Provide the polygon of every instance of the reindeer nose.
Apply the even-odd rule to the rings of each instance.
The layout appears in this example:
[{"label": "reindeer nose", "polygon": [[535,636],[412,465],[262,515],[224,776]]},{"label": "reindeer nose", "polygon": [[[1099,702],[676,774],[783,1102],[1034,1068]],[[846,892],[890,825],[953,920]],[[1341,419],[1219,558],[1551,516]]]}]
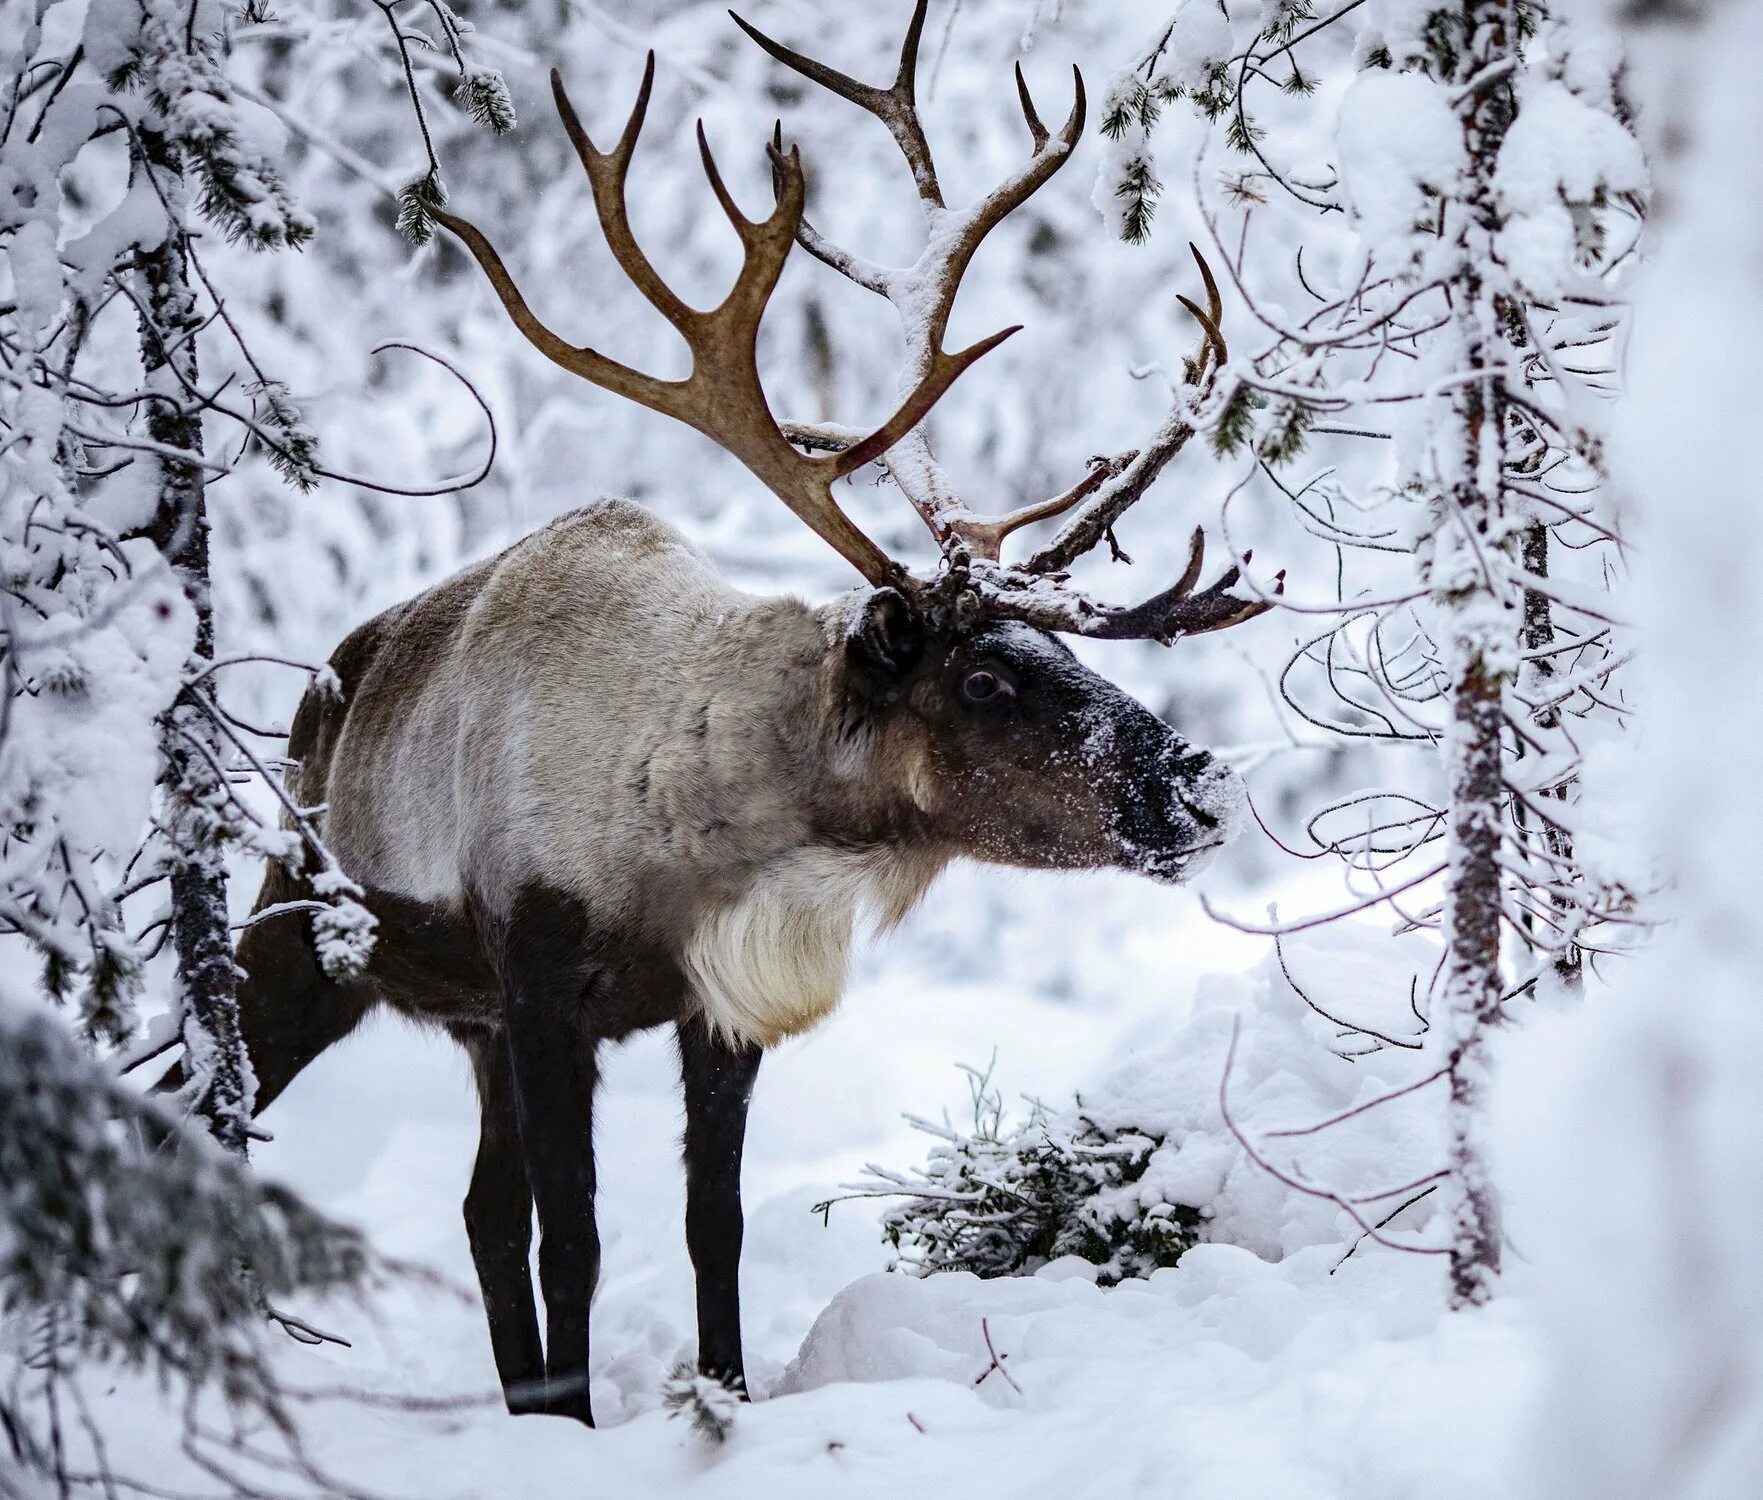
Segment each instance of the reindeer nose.
[{"label": "reindeer nose", "polygon": [[1206,774],[1216,764],[1214,756],[1206,750],[1191,745],[1183,748],[1174,758],[1173,767],[1177,774],[1186,777],[1195,777]]},{"label": "reindeer nose", "polygon": [[1244,820],[1247,807],[1247,791],[1241,778],[1231,766],[1204,752],[1199,752],[1196,758],[1205,768],[1183,788],[1183,801],[1196,822],[1215,833],[1220,842],[1234,838]]}]

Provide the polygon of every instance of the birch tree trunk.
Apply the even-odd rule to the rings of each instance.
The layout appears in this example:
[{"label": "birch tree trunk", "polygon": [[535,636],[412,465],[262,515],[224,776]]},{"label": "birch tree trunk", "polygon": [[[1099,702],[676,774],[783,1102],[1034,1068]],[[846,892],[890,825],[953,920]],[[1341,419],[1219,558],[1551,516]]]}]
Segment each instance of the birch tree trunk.
[{"label": "birch tree trunk", "polygon": [[1444,932],[1446,949],[1440,1021],[1450,1042],[1449,1156],[1452,1233],[1449,1280],[1454,1306],[1478,1305],[1489,1299],[1500,1266],[1500,1216],[1481,1141],[1490,1032],[1500,1020],[1504,983],[1501,961],[1504,695],[1516,672],[1521,618],[1499,582],[1505,570],[1488,565],[1491,552],[1511,553],[1517,540],[1505,490],[1506,414],[1502,367],[1505,362],[1491,239],[1500,221],[1493,180],[1498,153],[1513,114],[1508,73],[1517,66],[1519,41],[1512,0],[1464,0],[1460,14],[1462,41],[1452,82],[1467,94],[1462,103],[1468,166],[1454,210],[1461,261],[1452,296],[1460,371],[1474,374],[1457,388],[1451,415],[1454,429],[1440,448],[1454,462],[1437,535],[1432,585],[1446,622],[1452,698],[1446,752],[1449,807]]},{"label": "birch tree trunk", "polygon": [[[222,780],[225,749],[214,723],[183,693],[160,719],[169,841],[172,933],[182,1013],[186,1084],[193,1107],[225,1150],[242,1159],[246,1154],[255,1083],[241,1039],[227,897],[225,854],[229,792]],[[147,386],[158,397],[149,403],[148,430],[154,442],[197,456],[203,452],[202,407],[196,398],[198,315],[186,249],[187,195],[180,154],[161,134],[142,127],[133,155],[133,171],[150,175],[168,209],[165,239],[139,257],[142,362]],[[196,464],[159,457],[159,500],[149,535],[179,576],[197,620],[190,672],[197,673],[214,661],[214,630],[204,469]]]}]

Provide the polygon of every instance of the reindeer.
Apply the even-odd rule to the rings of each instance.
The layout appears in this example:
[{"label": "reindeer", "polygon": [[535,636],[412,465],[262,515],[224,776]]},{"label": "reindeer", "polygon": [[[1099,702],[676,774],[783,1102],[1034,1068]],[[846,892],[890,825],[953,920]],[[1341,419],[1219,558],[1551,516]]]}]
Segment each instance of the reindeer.
[{"label": "reindeer", "polygon": [[[470,1054],[482,1132],[463,1212],[508,1409],[591,1419],[588,1315],[599,1266],[591,1121],[599,1043],[665,1024],[676,1032],[685,1104],[686,1239],[696,1275],[700,1370],[744,1393],[738,1286],[742,1228],[739,1180],[747,1106],[763,1050],[822,1021],[839,1001],[856,923],[897,924],[956,857],[1029,868],[1122,868],[1179,882],[1231,833],[1242,791],[1233,773],[1076,659],[1056,634],[1168,641],[1249,620],[1269,603],[1235,594],[1235,566],[1201,590],[1202,534],[1179,581],[1137,607],[1109,607],[1076,593],[1063,569],[1104,535],[1192,429],[1173,425],[1127,463],[1099,463],[1067,494],[987,518],[956,502],[919,423],[956,378],[1014,328],[949,354],[941,341],[960,278],[983,238],[1057,170],[1078,142],[1085,110],[1081,75],[1065,126],[1050,134],[1016,72],[1033,154],[1018,172],[962,215],[946,208],[913,98],[925,0],[918,0],[891,87],[871,88],[741,26],[777,59],[883,119],[904,151],[933,234],[916,267],[889,271],[833,245],[804,221],[801,156],[772,137],[775,205],[760,222],[741,214],[698,131],[708,185],[743,243],[743,266],[722,304],[700,311],[669,290],[631,233],[624,193],[654,74],[653,53],[619,143],[604,153],[589,140],[555,71],[552,91],[618,265],[691,348],[691,375],[665,382],[561,339],[534,315],[489,239],[462,217],[436,215],[474,254],[518,330],[544,355],[593,384],[690,425],[722,445],[854,567],[866,586],[823,606],[733,590],[675,528],[620,499],[590,504],[352,632],[330,660],[341,693],[309,690],[291,726],[292,794],[323,813],[325,839],[380,921],[370,968],[353,981],[326,977],[303,920],[254,924],[241,941],[241,1022],[263,1108],[379,1003],[444,1030]],[[778,422],[756,373],[756,331],[787,256],[796,244],[902,310],[911,372],[896,410],[867,436]],[[920,578],[886,555],[835,503],[834,482],[882,459],[940,545],[940,574]],[[1225,357],[1216,286],[1200,261],[1211,304],[1187,381],[1203,390]],[[1054,541],[1021,567],[1000,562],[1001,543],[1020,527],[1074,511]],[[274,867],[257,909],[300,900],[309,879]],[[528,1265],[536,1206],[543,1340]]]}]

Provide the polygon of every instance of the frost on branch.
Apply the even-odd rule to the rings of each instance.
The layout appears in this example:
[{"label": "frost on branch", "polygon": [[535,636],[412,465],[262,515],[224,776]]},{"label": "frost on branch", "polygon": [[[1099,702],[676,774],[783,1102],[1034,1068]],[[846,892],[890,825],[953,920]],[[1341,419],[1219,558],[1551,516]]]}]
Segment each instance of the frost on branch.
[{"label": "frost on branch", "polygon": [[517,122],[516,113],[502,74],[491,68],[473,67],[467,70],[455,93],[456,100],[476,122],[485,126],[497,135],[503,135],[514,129]]},{"label": "frost on branch", "polygon": [[1111,232],[1131,244],[1146,241],[1162,188],[1151,140],[1165,106],[1187,95],[1199,100],[1211,98],[1219,85],[1230,51],[1231,25],[1210,0],[1189,0],[1131,66],[1113,78],[1103,99],[1099,128],[1104,141],[1093,200]]},{"label": "frost on branch", "polygon": [[1607,110],[1594,107],[1557,82],[1545,82],[1529,93],[1501,148],[1493,180],[1505,215],[1497,240],[1500,257],[1524,291],[1540,300],[1557,297],[1583,272],[1595,267],[1607,256],[1614,198],[1644,192],[1648,176],[1638,141]]},{"label": "frost on branch", "polygon": [[190,7],[171,0],[102,0],[94,8],[94,25],[110,27],[103,44],[113,50],[131,11],[138,13],[138,35],[116,56],[106,59],[112,87],[142,86],[159,127],[201,180],[201,213],[231,237],[261,249],[302,246],[315,234],[315,224],[289,193],[277,168],[242,120],[239,101],[207,39],[185,46]]},{"label": "frost on branch", "polygon": [[247,385],[244,391],[253,401],[253,415],[270,462],[285,481],[300,493],[309,493],[317,484],[318,440],[295,403],[286,383],[265,378]]},{"label": "frost on branch", "polygon": [[446,189],[437,170],[430,170],[406,183],[398,190],[396,228],[416,246],[427,245],[433,237],[436,225],[433,210],[446,207],[448,199]]},{"label": "frost on branch", "polygon": [[1099,184],[1097,201],[1114,232],[1129,244],[1141,244],[1149,237],[1151,223],[1163,186],[1156,173],[1156,162],[1146,141],[1141,138],[1122,144],[1105,166],[1103,179]]},{"label": "frost on branch", "polygon": [[[77,1348],[85,1360],[150,1373],[191,1393],[213,1387],[235,1405],[285,1422],[281,1394],[265,1359],[262,1300],[364,1287],[377,1273],[360,1236],[308,1209],[294,1195],[256,1179],[199,1133],[187,1133],[89,1057],[50,1013],[0,994],[0,1307],[35,1311],[46,1342],[34,1352],[35,1371],[0,1395],[0,1419],[31,1464],[45,1460],[34,1386],[61,1378],[62,1351]],[[150,1150],[144,1136],[170,1131],[181,1148]]]},{"label": "frost on branch", "polygon": [[[430,122],[411,56],[412,41],[430,47],[429,41],[400,22],[395,6],[381,6],[391,40],[402,66],[407,96],[425,148],[425,169],[398,188],[396,227],[413,245],[423,246],[432,239],[436,223],[432,210],[446,206],[448,196]],[[451,98],[473,121],[499,136],[507,133],[517,125],[516,110],[501,72],[470,62],[465,41],[474,28],[441,0],[434,0],[431,7],[442,28],[445,45],[459,76]]]},{"label": "frost on branch", "polygon": [[312,880],[313,891],[326,903],[312,916],[312,935],[321,966],[327,977],[339,980],[359,975],[365,968],[372,952],[377,921],[359,900],[362,889],[338,870],[330,869],[315,875]]}]

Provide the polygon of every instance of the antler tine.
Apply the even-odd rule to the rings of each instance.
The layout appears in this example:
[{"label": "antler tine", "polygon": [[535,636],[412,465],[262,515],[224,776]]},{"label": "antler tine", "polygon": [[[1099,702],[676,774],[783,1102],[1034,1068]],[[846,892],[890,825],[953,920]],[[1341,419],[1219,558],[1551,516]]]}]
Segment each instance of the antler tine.
[{"label": "antler tine", "polygon": [[1204,560],[1205,540],[1203,527],[1196,526],[1190,540],[1189,558],[1180,577],[1167,593],[1175,599],[1185,598],[1191,594],[1202,570]]},{"label": "antler tine", "polygon": [[1190,251],[1201,275],[1208,298],[1208,309],[1211,320],[1215,325],[1222,317],[1223,306],[1219,286],[1205,258],[1195,243],[1190,241]]},{"label": "antler tine", "polygon": [[[1038,155],[1048,143],[1050,136],[1035,107],[1020,61],[1013,65],[1020,103],[1031,137],[1034,155]],[[1086,94],[1080,69],[1074,64],[1074,104],[1059,132],[1059,141],[1067,152],[1075,146],[1081,133],[1087,107]]]},{"label": "antler tine", "polygon": [[[1241,579],[1241,568],[1233,562],[1208,588],[1194,592],[1204,563],[1205,541],[1203,528],[1196,527],[1191,538],[1189,556],[1182,574],[1171,587],[1135,606],[1101,610],[1087,622],[1083,633],[1102,639],[1152,639],[1168,643],[1179,637],[1225,629],[1259,616],[1274,607],[1271,599],[1243,599],[1229,592]],[[1275,593],[1283,592],[1284,573],[1276,580]],[[1253,553],[1245,553],[1243,562],[1249,561]]]},{"label": "antler tine", "polygon": [[[1133,607],[1102,610],[1086,622],[1081,633],[1096,639],[1152,639],[1168,644],[1181,637],[1209,633],[1238,625],[1266,613],[1274,607],[1273,599],[1243,599],[1229,592],[1240,579],[1240,570],[1234,563],[1212,584],[1197,593],[1179,584]],[[1283,593],[1283,573],[1275,584],[1275,593]]]},{"label": "antler tine", "polygon": [[1047,142],[1049,134],[1036,109],[1019,60],[1014,64],[1014,74],[1021,107],[1030,132],[1034,148],[1037,153]]},{"label": "antler tine", "polygon": [[611,359],[590,348],[572,345],[555,333],[533,313],[494,246],[484,234],[469,221],[445,209],[432,209],[435,219],[463,241],[481,267],[514,325],[534,347],[561,367],[604,388],[655,409],[673,413],[672,397],[676,383],[661,381]]},{"label": "antler tine", "polygon": [[619,267],[658,312],[683,331],[699,316],[666,285],[635,239],[629,223],[625,191],[627,173],[646,114],[655,72],[655,53],[648,52],[644,73],[635,103],[617,145],[609,154],[598,151],[585,131],[568,96],[559,69],[551,69],[550,80],[555,104],[565,129],[588,176],[602,230]]},{"label": "antler tine", "polygon": [[837,474],[843,477],[879,457],[916,426],[966,368],[1020,330],[1022,325],[1011,325],[956,353],[936,352],[927,371],[891,417],[867,437],[836,456],[834,462]]},{"label": "antler tine", "polygon": [[928,12],[928,0],[917,0],[914,13],[902,43],[900,59],[892,92],[909,104],[916,104],[916,75],[919,49],[923,30]]},{"label": "antler tine", "polygon": [[[702,118],[696,120],[695,131],[702,165],[711,188],[726,216],[744,241],[749,240],[750,232],[759,226],[741,211],[725,184],[710,147]],[[774,187],[777,203],[781,205],[785,189],[784,174],[774,166]]]},{"label": "antler tine", "polygon": [[1001,552],[1002,543],[1013,533],[1027,526],[1061,515],[1095,492],[1116,471],[1113,462],[1105,460],[1094,461],[1094,466],[1078,483],[1059,495],[1025,505],[999,516],[961,518],[948,528],[966,542],[972,555],[996,560]]},{"label": "antler tine", "polygon": [[1203,336],[1201,345],[1194,355],[1185,360],[1185,369],[1190,383],[1199,383],[1205,376],[1208,352],[1216,355],[1216,368],[1220,368],[1228,361],[1228,348],[1221,330],[1222,300],[1216,280],[1204,257],[1194,243],[1190,242],[1190,250],[1201,274],[1208,300],[1208,309],[1205,313],[1188,297],[1178,294],[1177,300],[1201,324]]},{"label": "antler tine", "polygon": [[902,46],[896,77],[888,89],[870,85],[773,40],[731,9],[728,14],[748,37],[779,61],[828,90],[870,112],[888,128],[908,161],[920,198],[927,205],[942,209],[944,202],[929,148],[917,113],[915,81],[920,40],[928,10],[928,0],[918,0]]},{"label": "antler tine", "polygon": [[[804,217],[796,223],[796,241],[812,256],[863,288],[885,298],[890,296],[890,274],[881,267],[826,240]],[[768,149],[773,161],[774,175],[780,168],[780,159],[783,155],[781,121],[774,123],[773,139]]]},{"label": "antler tine", "polygon": [[1034,148],[1026,165],[970,210],[936,266],[936,293],[928,323],[932,339],[940,340],[949,318],[960,280],[977,250],[994,228],[1031,198],[1062,166],[1081,137],[1088,102],[1080,69],[1073,67],[1074,99],[1068,117],[1057,136],[1050,136],[1038,118],[1018,64],[1017,81]]}]

